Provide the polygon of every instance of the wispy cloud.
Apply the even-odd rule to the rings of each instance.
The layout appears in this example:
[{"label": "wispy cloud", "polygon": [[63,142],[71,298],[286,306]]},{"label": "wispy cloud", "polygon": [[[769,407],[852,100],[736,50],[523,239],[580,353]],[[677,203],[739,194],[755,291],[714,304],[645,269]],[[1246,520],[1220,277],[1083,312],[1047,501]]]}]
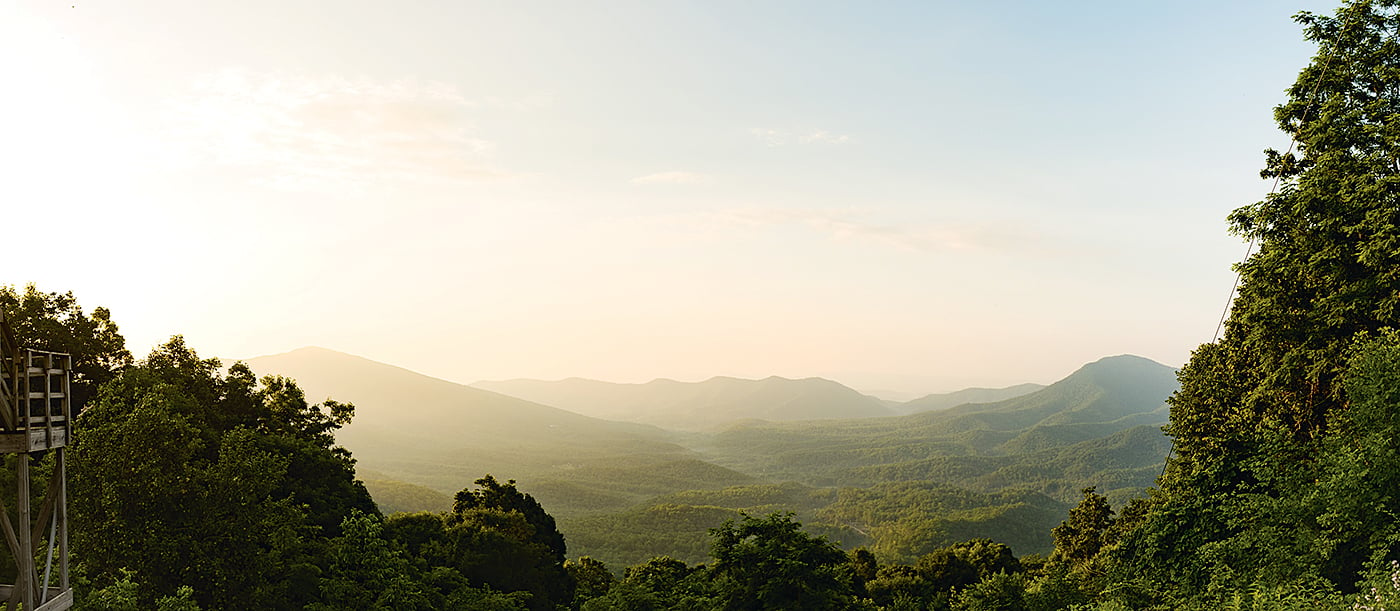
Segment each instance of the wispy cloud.
[{"label": "wispy cloud", "polygon": [[851,139],[850,135],[834,133],[824,129],[813,129],[794,131],[789,131],[771,128],[750,128],[749,133],[761,142],[770,147],[777,147],[791,144],[814,145],[836,145],[848,143]]},{"label": "wispy cloud", "polygon": [[690,184],[708,182],[710,178],[704,174],[682,171],[665,171],[637,177],[630,180],[631,183],[638,184]]},{"label": "wispy cloud", "polygon": [[752,135],[768,146],[774,147],[783,145],[786,141],[786,134],[778,130],[767,128],[751,128],[749,131]]},{"label": "wispy cloud", "polygon": [[384,181],[438,182],[488,179],[503,175],[488,163],[494,144],[474,135],[468,114],[472,104],[450,85],[429,81],[406,80],[385,82],[362,78],[255,73],[230,68],[198,80],[188,93],[173,101],[173,119],[171,127],[187,158],[204,163],[247,168],[260,184],[292,190],[339,190]]},{"label": "wispy cloud", "polygon": [[844,144],[850,140],[849,135],[839,134],[834,134],[825,130],[815,130],[801,136],[800,140],[805,143],[814,144]]}]

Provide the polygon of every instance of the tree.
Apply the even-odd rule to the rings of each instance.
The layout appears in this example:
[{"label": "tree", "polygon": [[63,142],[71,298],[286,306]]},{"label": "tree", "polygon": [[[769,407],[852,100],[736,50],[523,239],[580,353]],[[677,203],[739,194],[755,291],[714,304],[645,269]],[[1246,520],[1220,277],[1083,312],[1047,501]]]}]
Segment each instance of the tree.
[{"label": "tree", "polygon": [[1400,555],[1400,500],[1394,498],[1394,490],[1400,490],[1400,450],[1393,441],[1400,436],[1400,333],[1392,331],[1357,342],[1341,384],[1349,401],[1347,410],[1331,414],[1330,433],[1321,444],[1312,479],[1297,489],[1298,508],[1306,520],[1297,527],[1300,548],[1305,546],[1320,575],[1347,589],[1368,569],[1390,568],[1388,562]]},{"label": "tree", "polygon": [[382,524],[377,516],[354,511],[342,522],[342,535],[331,541],[329,548],[330,562],[324,577],[320,579],[321,601],[306,607],[310,611],[341,611],[391,609],[421,609],[425,611],[442,607],[445,600],[441,593],[428,591],[412,578],[410,564],[404,555],[390,546],[390,542],[383,537]]},{"label": "tree", "polygon": [[1026,589],[1024,577],[1021,573],[998,572],[983,579],[963,590],[959,591],[953,600],[952,608],[956,611],[1022,611],[1027,608],[1026,601]]},{"label": "tree", "polygon": [[460,490],[455,496],[453,511],[453,516],[461,516],[471,509],[493,509],[520,513],[534,529],[531,540],[545,546],[554,555],[561,566],[565,559],[566,547],[563,535],[558,531],[554,520],[532,496],[518,490],[513,479],[501,485],[495,478],[488,474],[474,483],[480,488]]},{"label": "tree", "polygon": [[1006,573],[1011,574],[1023,572],[1021,564],[1007,545],[984,538],[978,538],[954,544],[947,548],[970,564],[976,570],[979,579],[983,579],[998,573]]},{"label": "tree", "polygon": [[217,608],[300,608],[314,601],[325,539],[338,533],[340,522],[353,511],[377,514],[371,499],[354,480],[353,461],[316,430],[298,428],[299,419],[286,417],[287,395],[301,396],[288,381],[268,377],[260,387],[246,367],[235,365],[225,377],[217,360],[202,360],[177,337],[102,386],[96,401],[78,417],[70,471],[73,521],[86,526],[73,532],[73,543],[98,586],[110,584],[129,567],[145,580],[143,605],[188,583],[199,586],[193,593],[201,606]]},{"label": "tree", "polygon": [[[141,586],[133,571],[123,571],[122,576],[109,586],[89,593],[81,588],[75,588],[76,596],[75,607],[88,611],[141,611],[149,608],[142,603]],[[157,599],[154,607],[155,611],[201,611],[198,605],[193,598],[193,588],[189,586],[181,586],[174,595]]]},{"label": "tree", "polygon": [[[436,574],[450,582],[453,577],[463,580],[461,584],[444,583],[438,586],[439,591],[457,593],[449,595],[449,603],[474,608],[506,605],[532,609],[553,611],[557,605],[568,606],[573,602],[574,581],[564,563],[564,541],[553,519],[531,495],[521,492],[512,480],[503,484],[488,475],[476,481],[478,488],[461,490],[457,495],[453,511],[441,514],[424,512],[391,516],[384,524],[384,536],[404,549],[415,566],[431,575]],[[607,570],[592,561],[583,563],[587,574],[597,578],[596,569]],[[589,585],[600,586],[595,580]]]},{"label": "tree", "polygon": [[89,316],[71,293],[43,293],[30,283],[21,293],[12,286],[0,286],[0,314],[12,327],[20,347],[65,353],[73,358],[71,384],[73,408],[78,411],[93,398],[99,385],[111,379],[132,361],[132,356],[125,346],[125,341],[106,308],[96,307]]},{"label": "tree", "polygon": [[1178,439],[1182,466],[1210,451],[1250,452],[1248,431],[1262,427],[1284,432],[1299,442],[1314,438],[1326,429],[1326,414],[1341,406],[1342,394],[1337,382],[1345,366],[1345,350],[1357,333],[1400,324],[1400,150],[1400,128],[1394,120],[1400,110],[1400,45],[1393,35],[1400,23],[1396,0],[1352,0],[1330,17],[1302,13],[1296,19],[1305,26],[1305,37],[1321,45],[1318,54],[1289,91],[1289,99],[1274,111],[1279,126],[1297,139],[1295,152],[1267,151],[1263,176],[1279,178],[1280,188],[1263,201],[1237,210],[1230,216],[1232,231],[1257,243],[1256,253],[1240,265],[1239,295],[1232,306],[1223,339],[1198,351],[1181,375],[1183,390],[1172,398],[1172,434]]},{"label": "tree", "polygon": [[838,547],[821,537],[813,537],[803,532],[791,513],[774,513],[762,519],[743,514],[739,521],[729,520],[710,532],[713,537],[711,579],[718,596],[718,605],[728,610],[841,609],[849,605],[851,592],[848,562],[845,555]]},{"label": "tree", "polygon": [[[1207,587],[1242,587],[1259,578],[1269,584],[1304,583],[1315,568],[1301,540],[1288,533],[1308,527],[1316,517],[1298,496],[1317,474],[1320,452],[1347,405],[1343,384],[1349,350],[1357,336],[1400,325],[1400,120],[1400,40],[1400,3],[1396,0],[1349,0],[1332,16],[1299,13],[1305,36],[1320,48],[1274,113],[1279,127],[1296,138],[1292,152],[1266,151],[1263,177],[1278,179],[1278,189],[1262,201],[1231,213],[1231,231],[1258,244],[1252,256],[1238,266],[1241,282],[1222,338],[1197,349],[1180,373],[1181,389],[1169,399],[1175,451],[1148,509],[1126,537],[1119,558],[1131,572],[1200,592]],[[1357,580],[1353,569],[1346,569],[1329,576],[1345,588]]]},{"label": "tree", "polygon": [[877,560],[872,552],[862,546],[848,553],[848,560],[852,569],[853,587],[858,596],[867,594],[866,583],[876,579],[880,568]]},{"label": "tree", "polygon": [[1113,522],[1113,512],[1106,498],[1096,493],[1094,486],[1081,490],[1083,497],[1079,504],[1071,510],[1067,519],[1051,531],[1056,545],[1051,556],[1051,561],[1085,562],[1096,556],[1105,545]]},{"label": "tree", "polygon": [[1234,232],[1257,241],[1258,252],[1241,265],[1240,296],[1233,305],[1225,343],[1239,345],[1261,384],[1244,392],[1242,405],[1268,423],[1307,439],[1325,429],[1325,415],[1343,400],[1337,381],[1345,366],[1345,350],[1357,333],[1400,323],[1400,188],[1400,128],[1394,121],[1400,110],[1400,44],[1393,35],[1400,23],[1396,0],[1352,0],[1330,17],[1301,13],[1297,19],[1305,26],[1305,36],[1320,45],[1319,55],[1303,71],[1274,115],[1281,129],[1295,136],[1298,152],[1283,154],[1268,150],[1264,177],[1278,177],[1282,188],[1262,202],[1236,210],[1230,218]]},{"label": "tree", "polygon": [[618,582],[616,578],[604,563],[588,556],[584,556],[575,561],[566,561],[564,567],[576,585],[574,606],[579,606],[585,601],[603,596]]},{"label": "tree", "polygon": [[915,564],[916,573],[931,586],[933,591],[948,591],[975,583],[979,580],[978,568],[951,548],[941,548],[922,557]]}]

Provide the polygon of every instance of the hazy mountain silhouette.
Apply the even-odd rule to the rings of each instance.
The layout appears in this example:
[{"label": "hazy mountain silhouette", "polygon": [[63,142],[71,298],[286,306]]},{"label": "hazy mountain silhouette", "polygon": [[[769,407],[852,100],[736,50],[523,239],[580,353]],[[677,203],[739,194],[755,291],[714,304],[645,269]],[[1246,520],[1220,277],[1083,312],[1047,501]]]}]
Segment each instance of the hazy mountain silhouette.
[{"label": "hazy mountain silhouette", "polygon": [[942,410],[970,403],[992,403],[1025,395],[1043,389],[1044,385],[1028,383],[1002,388],[969,388],[948,393],[931,394],[905,402],[893,405],[895,410],[903,414]]},{"label": "hazy mountain silhouette", "polygon": [[[602,420],[477,388],[445,381],[401,368],[322,348],[311,347],[245,361],[259,374],[276,374],[295,379],[313,403],[330,398],[356,405],[354,421],[337,434],[337,441],[352,451],[362,467],[392,479],[422,485],[445,492],[457,491],[488,472],[507,480],[585,482],[623,507],[647,496],[692,487],[743,484],[752,480],[747,476],[701,462],[694,453],[672,442],[668,433],[651,426]],[[628,469],[664,474],[664,480],[647,476],[621,477],[619,471]],[[567,498],[552,506],[568,512]]]},{"label": "hazy mountain silhouette", "polygon": [[525,379],[476,382],[473,386],[599,418],[650,424],[678,430],[705,430],[741,420],[780,421],[888,416],[896,413],[884,402],[830,380],[820,378],[790,379],[775,376],[759,380],[717,377],[702,382],[690,383],[661,378],[644,384],[622,384],[575,378],[556,381],[546,381]]},{"label": "hazy mountain silhouette", "polygon": [[[1012,398],[893,416],[887,404],[825,379],[717,379],[688,384],[665,379],[631,386],[581,380],[481,383],[527,396],[522,398],[443,380],[319,347],[248,360],[258,374],[280,374],[297,380],[312,402],[330,397],[356,404],[356,419],[337,436],[355,454],[361,473],[386,509],[441,509],[449,496],[485,473],[518,481],[564,523],[579,553],[649,556],[703,548],[709,524],[735,490],[767,491],[775,482],[789,481],[817,487],[763,501],[753,511],[787,508],[805,512],[814,527],[839,538],[851,537],[850,516],[888,505],[898,514],[876,521],[856,520],[867,525],[929,516],[899,504],[909,490],[939,489],[919,494],[981,507],[940,518],[939,527],[957,535],[996,536],[1036,550],[1081,487],[1093,485],[1120,499],[1151,484],[1169,447],[1158,427],[1167,419],[1163,401],[1176,387],[1173,369],[1135,356],[1110,357],[1089,364],[1055,384]],[[651,425],[592,418],[642,417],[666,426],[695,429],[730,421],[719,431],[672,433]],[[1038,494],[1054,500],[1028,504],[1018,500]]]},{"label": "hazy mountain silhouette", "polygon": [[963,405],[941,412],[937,420],[939,429],[952,433],[972,430],[1015,431],[1020,433],[998,446],[1001,451],[1020,452],[1105,436],[1141,424],[1164,424],[1169,420],[1165,401],[1178,387],[1174,369],[1142,357],[1123,355],[1101,359],[1085,365],[1064,379],[1033,393],[994,403]]},{"label": "hazy mountain silhouette", "polygon": [[[1177,387],[1174,369],[1141,357],[1125,355],[1105,358],[1084,366],[1066,378],[1030,394],[992,403],[973,404],[891,418],[789,423],[742,423],[714,436],[707,449],[718,463],[762,476],[825,485],[837,483],[869,484],[867,476],[851,477],[856,470],[869,474],[873,468],[885,474],[876,479],[909,479],[970,480],[1005,467],[1025,457],[1104,438],[1144,425],[1152,436],[1163,437],[1156,429],[1167,421],[1166,399]],[[1154,455],[1140,458],[1158,466],[1164,457]],[[1091,453],[1083,455],[1083,461],[1094,462]],[[1152,445],[1154,452],[1166,445]]]}]

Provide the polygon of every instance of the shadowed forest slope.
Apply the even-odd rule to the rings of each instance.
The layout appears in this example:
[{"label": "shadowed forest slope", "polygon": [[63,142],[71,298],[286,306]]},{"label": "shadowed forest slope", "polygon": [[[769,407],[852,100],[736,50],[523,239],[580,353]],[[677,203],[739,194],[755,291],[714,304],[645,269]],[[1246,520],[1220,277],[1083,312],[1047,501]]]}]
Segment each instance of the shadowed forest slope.
[{"label": "shadowed forest slope", "polygon": [[[1078,474],[1107,468],[1132,470],[1159,467],[1168,447],[1158,428],[1168,420],[1164,401],[1176,388],[1174,369],[1137,356],[1115,356],[1090,363],[1069,376],[1036,392],[995,403],[969,404],[943,410],[890,418],[786,423],[749,423],[737,425],[706,439],[705,453],[718,463],[771,479],[800,481],[814,485],[867,485],[880,481],[931,479],[968,483],[981,480],[989,484],[976,488],[1001,489],[1013,482],[990,484],[1006,479],[991,476],[998,471],[1022,469],[1049,475],[1043,465],[1064,464]],[[1150,485],[1152,478],[1116,478],[1111,488],[1141,488]],[[1045,476],[1013,483],[1051,490]],[[1131,460],[1117,460],[1111,448],[1134,448]],[[1118,440],[1133,438],[1136,446]]]}]

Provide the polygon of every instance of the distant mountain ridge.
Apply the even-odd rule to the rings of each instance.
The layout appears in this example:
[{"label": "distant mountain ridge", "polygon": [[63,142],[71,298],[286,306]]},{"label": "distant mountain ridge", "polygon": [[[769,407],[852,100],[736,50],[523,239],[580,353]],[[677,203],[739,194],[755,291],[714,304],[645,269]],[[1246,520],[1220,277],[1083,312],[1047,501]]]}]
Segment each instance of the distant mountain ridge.
[{"label": "distant mountain ridge", "polygon": [[1002,388],[986,388],[974,387],[947,393],[935,393],[894,405],[897,411],[905,414],[940,410],[972,403],[992,403],[1028,394],[1043,389],[1045,385],[1030,383],[1025,383]]},{"label": "distant mountain ridge", "polygon": [[[901,475],[892,479],[958,479],[976,477],[1017,462],[999,457],[1032,457],[1038,453],[1110,437],[1140,426],[1155,429],[1168,421],[1166,400],[1177,387],[1175,369],[1141,357],[1121,355],[1088,363],[1065,378],[1035,392],[994,403],[972,404],[896,417],[837,421],[742,424],[714,436],[708,447],[711,458],[720,464],[776,480],[791,479],[817,485],[846,484],[867,485],[872,481],[865,476],[873,469]],[[1132,468],[1159,465],[1163,457],[1144,456],[1145,462]],[[1114,483],[1126,487],[1139,485],[1134,483]],[[1158,429],[1151,434],[1165,440]],[[1150,477],[1138,488],[1151,484]]]},{"label": "distant mountain ridge", "polygon": [[[703,462],[694,452],[672,442],[669,434],[652,426],[596,419],[573,412],[435,378],[390,365],[322,348],[312,347],[245,360],[258,375],[275,374],[294,379],[313,403],[331,398],[356,405],[354,420],[337,434],[337,442],[351,450],[362,468],[380,475],[375,479],[393,479],[452,494],[487,473],[527,483],[569,482],[589,485],[595,497],[587,500],[590,505],[626,507],[646,497],[686,488],[749,483],[751,477]],[[567,514],[576,498],[536,492],[555,511]],[[629,469],[639,470],[641,475],[620,475]]]},{"label": "distant mountain ridge", "polygon": [[[663,380],[633,386],[567,379],[551,390],[595,402],[595,410],[619,410],[618,386],[636,398],[630,409],[729,423],[715,431],[672,432],[651,425],[596,418],[545,403],[569,403],[554,397],[522,398],[438,379],[320,347],[247,360],[258,374],[276,374],[295,379],[313,403],[329,397],[356,404],[356,419],[336,436],[354,454],[361,474],[384,509],[440,510],[450,495],[486,473],[517,481],[559,519],[574,553],[635,563],[657,555],[704,554],[708,530],[736,512],[798,511],[807,527],[849,545],[896,546],[922,540],[912,555],[965,536],[990,536],[1025,551],[1049,552],[1049,532],[1086,486],[1097,486],[1117,504],[1152,484],[1170,447],[1159,426],[1168,419],[1164,401],[1177,386],[1173,369],[1138,356],[1109,357],[1087,364],[1054,384],[1002,400],[970,403],[904,415],[891,415],[892,405],[828,380],[714,378],[697,384]],[[853,408],[864,417],[812,419]],[[925,507],[950,509],[931,516]]]},{"label": "distant mountain ridge", "polygon": [[665,428],[694,431],[708,430],[741,420],[779,421],[858,418],[889,416],[897,413],[884,402],[833,381],[821,378],[791,379],[774,376],[759,380],[717,377],[701,382],[682,382],[661,378],[644,384],[623,384],[576,378],[554,381],[524,379],[476,382],[472,386],[598,418],[651,424]]},{"label": "distant mountain ridge", "polygon": [[1166,423],[1165,401],[1178,386],[1174,369],[1148,359],[1131,355],[1121,355],[1101,359],[1083,366],[1067,377],[1033,393],[994,403],[962,405],[940,412],[951,429],[985,428],[991,430],[1011,430],[1029,427],[1115,422],[1123,418],[1148,415],[1153,422]]}]

